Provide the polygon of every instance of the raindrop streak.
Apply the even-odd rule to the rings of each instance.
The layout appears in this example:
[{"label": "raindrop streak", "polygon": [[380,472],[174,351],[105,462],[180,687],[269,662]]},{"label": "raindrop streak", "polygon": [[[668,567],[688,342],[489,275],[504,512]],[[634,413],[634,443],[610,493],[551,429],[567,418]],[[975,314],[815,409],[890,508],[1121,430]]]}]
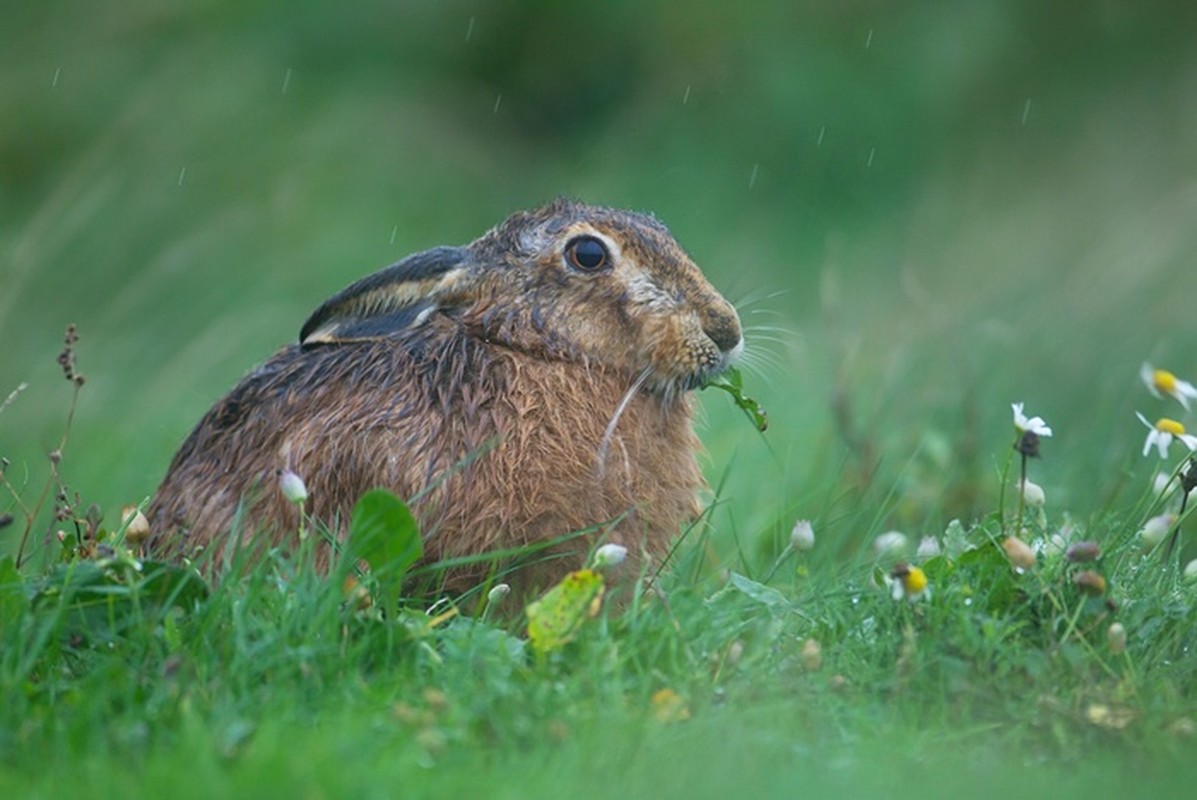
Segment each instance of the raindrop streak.
[{"label": "raindrop streak", "polygon": [[471,38],[475,23],[475,16],[471,16],[469,19],[465,36],[465,41],[469,42]]},{"label": "raindrop streak", "polygon": [[816,145],[820,147],[823,141],[826,129],[826,126],[821,126],[817,139]]},{"label": "raindrop streak", "polygon": [[53,78],[51,88],[56,88],[58,81],[60,76],[61,68],[56,68]]},{"label": "raindrop streak", "polygon": [[285,73],[284,80],[282,86],[282,94],[285,94],[287,92],[292,73],[292,69],[288,68]]},{"label": "raindrop streak", "polygon": [[751,189],[753,188],[758,175],[759,164],[754,164],[750,177],[748,188]]},{"label": "raindrop streak", "polygon": [[390,239],[390,244],[394,244],[396,238],[397,232],[397,224],[393,227]]},{"label": "raindrop streak", "polygon": [[1025,102],[1020,124],[1025,126],[1028,119],[1031,106],[1031,99],[1027,98]]},{"label": "raindrop streak", "polygon": [[180,171],[177,183],[177,186],[182,186],[185,178],[187,167],[183,166]]},{"label": "raindrop streak", "polygon": [[875,147],[870,149],[870,151],[866,166],[867,168],[871,168],[874,160],[875,154]]},{"label": "raindrop streak", "polygon": [[492,112],[493,113],[497,114],[501,103],[502,97],[501,92],[496,98]]},{"label": "raindrop streak", "polygon": [[865,49],[869,49],[873,36],[873,29],[869,29],[865,45]]},{"label": "raindrop streak", "polygon": [[690,95],[691,89],[691,85],[687,85],[684,93],[683,100],[683,104],[687,104]]}]

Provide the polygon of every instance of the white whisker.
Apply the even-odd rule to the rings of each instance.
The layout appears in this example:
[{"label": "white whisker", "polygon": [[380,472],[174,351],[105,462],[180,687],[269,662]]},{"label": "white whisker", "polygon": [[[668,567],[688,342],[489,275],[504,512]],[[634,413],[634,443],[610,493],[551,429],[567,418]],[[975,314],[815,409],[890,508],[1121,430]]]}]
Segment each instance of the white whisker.
[{"label": "white whisker", "polygon": [[640,374],[620,400],[611,419],[606,427],[599,446],[596,466],[597,474],[601,477],[604,473],[607,456],[616,426],[631,401],[641,389],[651,374],[651,367],[646,367]]}]

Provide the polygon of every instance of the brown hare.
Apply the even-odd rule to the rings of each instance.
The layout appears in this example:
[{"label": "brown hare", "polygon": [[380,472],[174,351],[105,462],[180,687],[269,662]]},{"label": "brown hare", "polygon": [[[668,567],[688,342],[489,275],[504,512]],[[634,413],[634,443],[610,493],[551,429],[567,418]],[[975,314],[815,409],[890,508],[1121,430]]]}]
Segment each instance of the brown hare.
[{"label": "brown hare", "polygon": [[[697,493],[705,487],[697,462],[690,391],[727,368],[743,348],[737,311],[712,287],[662,224],[650,216],[560,199],[536,210],[515,214],[466,247],[434,247],[360,280],[322,304],[301,328],[300,337],[250,373],[203,417],[179,449],[148,510],[151,555],[177,558],[238,543],[279,543],[299,529],[299,510],[279,491],[279,472],[288,468],[303,478],[310,493],[306,511],[341,536],[353,505],[366,490],[382,486],[411,501],[431,561],[544,542],[612,520],[601,535],[628,547],[633,559],[660,558],[683,526],[701,512]],[[526,589],[578,567],[594,536],[560,542],[517,578]],[[462,589],[483,578],[491,565],[477,564],[446,573],[445,588]]]}]

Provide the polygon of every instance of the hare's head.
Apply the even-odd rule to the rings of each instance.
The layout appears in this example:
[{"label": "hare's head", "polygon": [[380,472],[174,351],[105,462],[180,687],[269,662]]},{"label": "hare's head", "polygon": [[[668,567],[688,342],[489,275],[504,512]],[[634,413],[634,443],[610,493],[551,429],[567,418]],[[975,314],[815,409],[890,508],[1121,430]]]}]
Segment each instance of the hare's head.
[{"label": "hare's head", "polygon": [[742,349],[741,327],[734,307],[714,289],[662,224],[650,216],[559,200],[537,210],[515,214],[465,248],[436,248],[413,256],[356,283],[324,303],[306,323],[300,335],[304,345],[388,337],[417,331],[444,314],[486,341],[546,358],[572,360],[622,372],[652,391],[667,395],[693,388],[728,367]]}]

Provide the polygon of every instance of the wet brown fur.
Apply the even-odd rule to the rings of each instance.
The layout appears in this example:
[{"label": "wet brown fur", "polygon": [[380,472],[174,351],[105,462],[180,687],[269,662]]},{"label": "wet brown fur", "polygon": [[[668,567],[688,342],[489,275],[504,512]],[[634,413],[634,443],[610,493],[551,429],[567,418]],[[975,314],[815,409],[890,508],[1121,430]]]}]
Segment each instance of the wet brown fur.
[{"label": "wet brown fur", "polygon": [[[702,488],[688,389],[725,366],[740,335],[735,311],[708,283],[664,228],[650,217],[559,200],[544,208],[515,215],[474,243],[448,256],[461,262],[417,285],[437,298],[427,317],[381,335],[341,337],[341,321],[380,314],[374,299],[366,311],[352,290],[344,304],[335,297],[312,318],[322,332],[308,343],[287,346],[245,378],[204,416],[177,453],[149,509],[154,554],[177,556],[227,545],[235,528],[245,541],[281,542],[299,528],[298,510],[278,491],[278,472],[287,467],[303,477],[309,490],[308,513],[343,535],[353,503],[370,488],[385,487],[412,501],[431,561],[542,542],[617,518],[606,539],[627,545],[633,556],[663,557],[671,540],[700,511],[697,494]],[[576,235],[598,235],[615,248],[612,270],[591,276],[571,271],[560,253]],[[578,564],[593,538],[558,544],[553,553],[570,555],[521,572],[523,584],[543,584]],[[487,565],[451,571],[446,585],[459,590],[484,577]],[[624,394],[643,376],[643,388],[635,392],[607,442],[603,436]]]}]

